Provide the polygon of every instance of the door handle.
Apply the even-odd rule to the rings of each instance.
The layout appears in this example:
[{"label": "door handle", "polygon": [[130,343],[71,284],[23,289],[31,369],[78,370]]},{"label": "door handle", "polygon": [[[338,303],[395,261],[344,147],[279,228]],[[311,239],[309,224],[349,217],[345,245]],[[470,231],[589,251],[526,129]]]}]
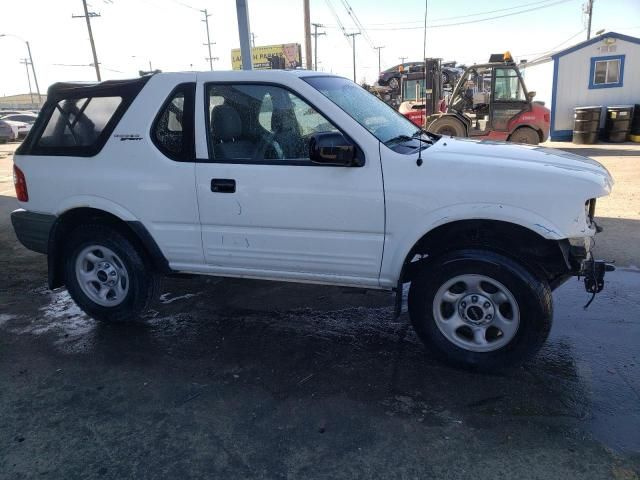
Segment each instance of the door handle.
[{"label": "door handle", "polygon": [[211,191],[218,193],[234,193],[236,190],[236,181],[233,179],[211,179]]}]

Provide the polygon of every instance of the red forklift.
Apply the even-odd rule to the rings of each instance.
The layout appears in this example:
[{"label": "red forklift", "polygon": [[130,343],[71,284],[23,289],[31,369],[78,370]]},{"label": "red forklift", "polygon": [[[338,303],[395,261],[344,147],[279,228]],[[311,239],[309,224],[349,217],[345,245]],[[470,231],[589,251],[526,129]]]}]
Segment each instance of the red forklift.
[{"label": "red forklift", "polygon": [[400,78],[400,93],[398,101],[398,111],[418,126],[424,127],[429,117],[435,114],[446,112],[443,94],[442,75],[440,59],[432,59],[430,58],[425,60],[426,73],[425,70],[403,74]]},{"label": "red forklift", "polygon": [[449,98],[445,112],[429,114],[426,120],[426,130],[437,134],[531,144],[537,144],[544,141],[548,138],[550,126],[550,112],[542,102],[533,102],[535,92],[528,92],[519,70],[508,51],[504,54],[491,55],[489,63],[469,66],[461,77]]}]

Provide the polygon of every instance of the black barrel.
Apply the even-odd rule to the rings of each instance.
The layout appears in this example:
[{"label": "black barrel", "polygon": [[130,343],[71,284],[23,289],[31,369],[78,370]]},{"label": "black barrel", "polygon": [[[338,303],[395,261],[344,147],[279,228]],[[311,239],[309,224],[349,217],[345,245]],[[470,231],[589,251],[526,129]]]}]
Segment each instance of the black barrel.
[{"label": "black barrel", "polygon": [[634,111],[631,124],[630,135],[630,139],[636,142],[640,142],[640,104],[636,104],[634,107]]},{"label": "black barrel", "polygon": [[626,141],[630,131],[633,112],[633,105],[621,105],[619,106],[611,106],[607,107],[604,134],[604,139],[609,142],[622,142]]},{"label": "black barrel", "polygon": [[586,106],[574,108],[574,125],[572,142],[576,144],[593,144],[597,142],[602,108],[602,106]]}]

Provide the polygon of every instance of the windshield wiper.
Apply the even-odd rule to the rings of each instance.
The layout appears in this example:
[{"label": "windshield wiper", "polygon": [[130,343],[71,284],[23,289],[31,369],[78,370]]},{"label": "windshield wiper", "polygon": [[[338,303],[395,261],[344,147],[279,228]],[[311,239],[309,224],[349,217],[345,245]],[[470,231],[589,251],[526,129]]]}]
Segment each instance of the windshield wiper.
[{"label": "windshield wiper", "polygon": [[419,129],[412,136],[414,139],[419,137],[423,135],[423,134],[427,136],[432,140],[422,140],[420,141],[426,142],[432,144],[434,139],[435,140],[436,140],[440,138],[440,136],[436,134],[434,134],[425,130]]},{"label": "windshield wiper", "polygon": [[392,144],[401,142],[414,140],[415,138],[414,136],[410,136],[402,134],[401,134],[386,141],[385,144]]}]

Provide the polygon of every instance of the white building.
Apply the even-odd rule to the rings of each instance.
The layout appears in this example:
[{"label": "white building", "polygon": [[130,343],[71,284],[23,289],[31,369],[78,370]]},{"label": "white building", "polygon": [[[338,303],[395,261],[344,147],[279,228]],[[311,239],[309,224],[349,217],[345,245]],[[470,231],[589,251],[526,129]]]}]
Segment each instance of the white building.
[{"label": "white building", "polygon": [[[594,106],[631,105],[640,103],[640,39],[613,32],[608,32],[563,50],[532,61],[524,65],[520,65],[529,91],[536,91],[536,100],[545,101],[551,110],[551,126],[550,139],[555,140],[567,140],[571,138],[573,127],[573,108],[580,106]],[[603,109],[601,127],[604,123],[605,117]]]}]

